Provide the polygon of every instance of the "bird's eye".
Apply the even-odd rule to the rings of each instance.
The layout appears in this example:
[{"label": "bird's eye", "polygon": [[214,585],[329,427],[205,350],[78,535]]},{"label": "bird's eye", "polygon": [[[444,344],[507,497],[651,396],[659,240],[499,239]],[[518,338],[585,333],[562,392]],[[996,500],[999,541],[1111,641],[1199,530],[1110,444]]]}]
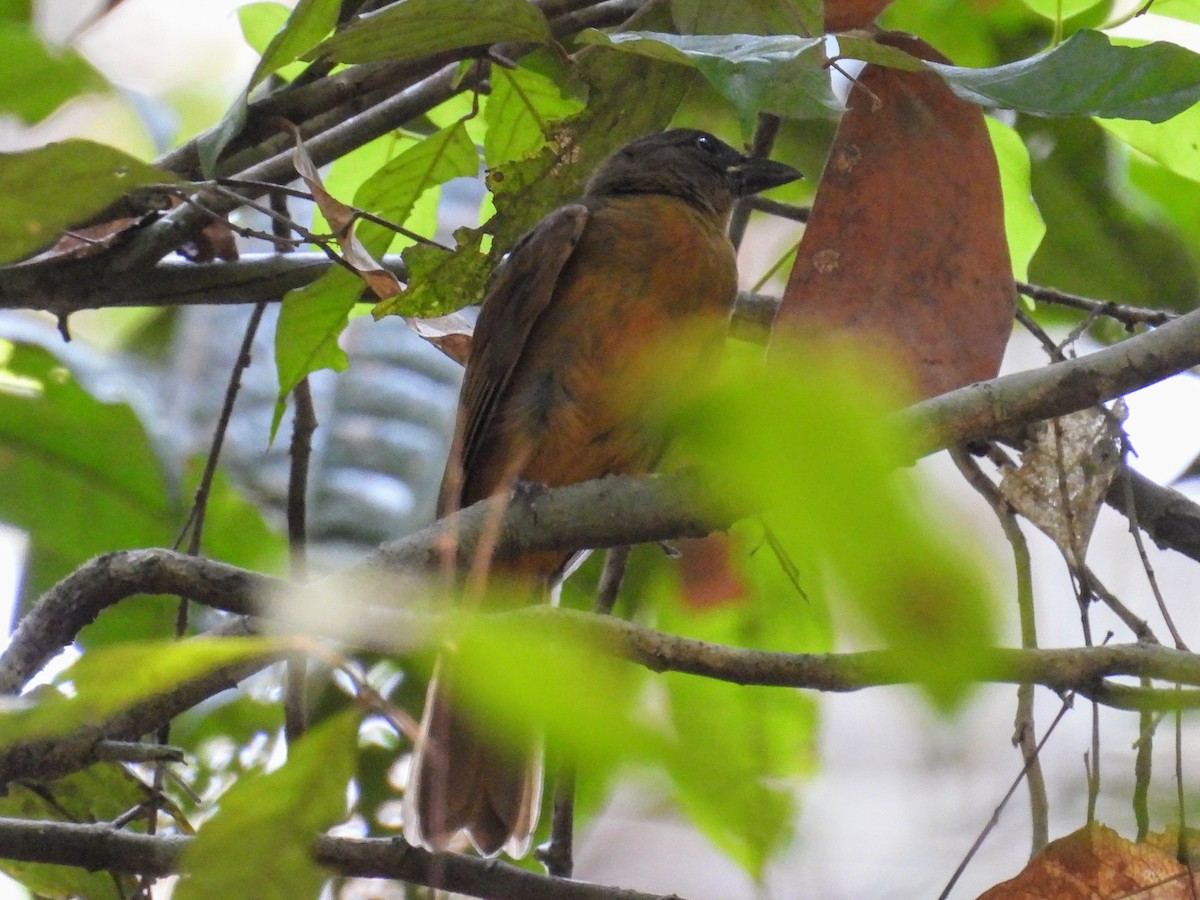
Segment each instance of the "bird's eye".
[{"label": "bird's eye", "polygon": [[709,135],[705,134],[701,134],[696,139],[695,143],[698,148],[710,154],[716,154],[718,151],[718,143],[716,139]]}]

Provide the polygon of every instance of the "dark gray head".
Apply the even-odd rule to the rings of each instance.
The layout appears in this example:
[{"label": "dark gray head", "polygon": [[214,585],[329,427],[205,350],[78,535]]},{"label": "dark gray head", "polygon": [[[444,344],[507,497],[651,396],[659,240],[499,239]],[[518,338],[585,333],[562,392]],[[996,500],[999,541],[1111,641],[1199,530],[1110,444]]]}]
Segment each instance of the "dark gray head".
[{"label": "dark gray head", "polygon": [[635,139],[617,151],[602,164],[588,184],[587,194],[599,196],[638,194],[664,194],[677,197],[705,212],[723,214],[728,212],[736,199],[801,178],[800,172],[788,165],[766,159],[746,156],[707,132],[690,129],[673,129]]}]

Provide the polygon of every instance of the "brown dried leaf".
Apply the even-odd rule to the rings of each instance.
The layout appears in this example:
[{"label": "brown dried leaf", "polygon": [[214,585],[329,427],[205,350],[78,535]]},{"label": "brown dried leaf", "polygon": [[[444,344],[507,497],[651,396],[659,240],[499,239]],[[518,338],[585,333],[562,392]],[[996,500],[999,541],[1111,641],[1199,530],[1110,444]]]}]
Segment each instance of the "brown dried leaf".
[{"label": "brown dried leaf", "polygon": [[1019,875],[986,891],[978,900],[1114,900],[1136,896],[1140,900],[1190,900],[1194,895],[1188,881],[1188,869],[1175,859],[1174,855],[1149,843],[1134,844],[1103,825],[1093,824],[1051,843],[1040,853],[1036,855]]},{"label": "brown dried leaf", "polygon": [[38,263],[83,258],[97,254],[125,241],[139,225],[146,221],[150,216],[121,217],[108,221],[63,232],[55,244],[44,251],[22,262],[21,264]]},{"label": "brown dried leaf", "polygon": [[[935,74],[867,65],[853,87],[820,184],[775,325],[775,334],[808,337],[819,334],[847,337],[864,347],[883,346],[910,369],[918,396],[927,397],[996,375],[1011,330],[1016,296],[1005,232],[998,168],[980,109],[954,96]],[[924,42],[906,35],[884,34],[878,40],[915,56],[940,61],[946,59]]]},{"label": "brown dried leaf", "polygon": [[681,582],[681,599],[685,606],[695,610],[704,610],[724,605],[744,602],[749,595],[749,587],[738,571],[733,558],[736,548],[734,537],[725,533],[714,533],[703,538],[674,540],[672,544],[680,553],[678,570]]},{"label": "brown dried leaf", "polygon": [[827,32],[845,31],[869,26],[893,0],[824,0],[825,28]]},{"label": "brown dried leaf", "polygon": [[313,195],[314,201],[329,224],[347,262],[380,300],[386,300],[400,293],[402,289],[397,277],[375,260],[358,239],[354,231],[357,214],[353,208],[336,199],[325,189],[318,169],[304,146],[300,132],[293,123],[283,121],[283,125],[293,134],[296,145],[293,155],[294,167]]},{"label": "brown dried leaf", "polygon": [[212,220],[203,228],[194,241],[180,249],[180,253],[192,262],[207,263],[219,259],[226,261],[236,261],[239,257],[235,234],[226,220]]},{"label": "brown dried leaf", "polygon": [[1119,423],[1126,416],[1124,404],[1118,401],[1111,412],[1093,408],[1035,424],[1018,468],[1005,472],[1000,485],[1000,492],[1014,509],[1052,538],[1073,568],[1081,567],[1101,503],[1116,475],[1121,460]]},{"label": "brown dried leaf", "polygon": [[469,357],[474,328],[479,310],[478,305],[472,305],[443,316],[430,318],[404,317],[405,321],[416,334],[436,347],[447,356],[465,367]]}]

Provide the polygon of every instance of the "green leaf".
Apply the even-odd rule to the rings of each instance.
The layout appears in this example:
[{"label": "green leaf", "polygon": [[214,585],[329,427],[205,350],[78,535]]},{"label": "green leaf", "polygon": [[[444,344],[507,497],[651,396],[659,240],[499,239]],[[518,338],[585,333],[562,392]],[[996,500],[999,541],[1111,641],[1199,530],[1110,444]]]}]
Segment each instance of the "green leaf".
[{"label": "green leaf", "polygon": [[553,39],[544,16],[534,5],[524,0],[405,0],[358,18],[311,51],[307,58],[329,57],[340,62],[359,63],[411,59],[448,50],[507,41],[550,43]]},{"label": "green leaf", "polygon": [[146,164],[112,147],[85,140],[70,140],[19,153],[0,153],[0,263],[17,260],[54,241],[64,229],[100,211],[132,190],[144,185],[179,181],[177,176]]},{"label": "green leaf", "polygon": [[956,64],[962,66],[985,67],[1012,59],[1015,47],[1026,47],[1029,40],[1043,40],[1048,36],[1045,22],[1019,0],[992,0],[985,5],[973,3],[947,3],[942,0],[918,0],[918,2],[893,3],[883,11],[879,24],[886,30],[898,30],[918,35],[933,46],[950,52]]},{"label": "green leaf", "polygon": [[[812,769],[816,751],[818,705],[813,697],[801,692],[735,685],[671,673],[664,678],[673,729],[680,752],[666,761],[681,807],[698,829],[757,879],[772,852],[788,843],[795,819],[795,782]],[[719,606],[693,610],[680,603],[676,591],[652,590],[662,630],[718,644],[786,652],[825,652],[832,644],[828,610],[821,598],[817,568],[813,559],[797,559],[806,596],[801,596],[765,544],[761,524],[749,520],[734,528],[730,560],[747,590],[747,597]],[[713,784],[738,784],[737,791],[713,790]]]},{"label": "green leaf", "polygon": [[[385,164],[364,182],[355,195],[354,204],[396,224],[404,224],[419,199],[427,191],[455,177],[473,177],[478,174],[479,162],[478,151],[468,134],[464,123],[460,121],[433,134],[405,150]],[[382,254],[391,242],[394,232],[378,224],[363,221],[357,228],[357,233],[367,250],[374,255]]]},{"label": "green leaf", "polygon": [[[561,82],[525,65],[513,69],[494,67],[492,73],[492,89],[485,108],[487,130],[484,145],[485,158],[491,167],[536,153],[545,144],[549,125],[579,113],[586,104],[571,96],[560,86]],[[560,78],[565,78],[565,73],[559,71]]]},{"label": "green leaf", "polygon": [[33,14],[33,0],[0,0],[0,22],[7,23],[31,23]]},{"label": "green leaf", "polygon": [[[1157,163],[1135,155],[1129,159],[1129,185],[1151,202],[1156,210],[1182,238],[1184,243],[1191,251],[1194,270],[1200,263],[1200,181],[1188,179]],[[1187,308],[1195,308],[1195,293],[1191,304]]]},{"label": "green leaf", "polygon": [[95,725],[148,698],[168,692],[181,684],[228,665],[274,654],[280,650],[280,642],[265,638],[195,638],[184,641],[155,641],[131,642],[84,653],[59,679],[73,682],[75,693],[70,698],[48,688],[37,693],[31,706],[0,713],[0,746],[8,746],[26,740],[54,737],[69,733],[84,725]]},{"label": "green leaf", "polygon": [[1122,170],[1125,155],[1092,119],[1027,119],[1017,121],[1026,146],[1041,148],[1033,158],[1032,179],[1035,200],[1046,223],[1047,233],[1030,266],[1030,280],[1087,296],[1174,309],[1193,309],[1200,290],[1190,250],[1169,227],[1144,215],[1145,209],[1130,204],[1127,190],[1113,183],[1113,173]]},{"label": "green leaf", "polygon": [[[488,172],[488,186],[494,194],[497,212],[484,229],[496,239],[490,251],[494,261],[550,210],[579,198],[587,179],[603,159],[633,138],[665,128],[675,114],[686,91],[696,78],[691,69],[656,62],[646,57],[612,53],[587,55],[577,68],[591,98],[585,110],[555,128],[550,143],[534,157],[493,168]],[[647,15],[646,24],[651,27],[667,27],[665,9],[660,8]],[[654,84],[654,90],[646,91],[647,84]]]},{"label": "green leaf", "polygon": [[250,81],[251,88],[264,78],[281,67],[297,59],[314,46],[337,25],[342,0],[301,0],[296,5],[283,29],[276,34],[264,51]]},{"label": "green leaf", "polygon": [[225,900],[232,897],[253,897],[257,900],[292,900],[317,897],[327,874],[313,861],[310,849],[317,836],[346,817],[346,791],[355,768],[359,712],[350,709],[319,724],[291,746],[287,763],[274,772],[241,778],[222,798],[219,811],[204,825],[180,859],[183,876],[172,895],[179,900]]},{"label": "green leaf", "polygon": [[[348,359],[336,342],[348,322],[348,316],[362,295],[362,280],[340,267],[334,267],[313,283],[285,294],[276,333],[276,356],[281,398],[285,398],[304,376],[321,368],[344,369]],[[478,152],[460,121],[407,148],[388,161],[362,183],[354,196],[354,204],[398,224],[404,224],[422,196],[451,178],[478,174]],[[377,257],[387,249],[396,234],[390,229],[372,222],[360,222],[355,231],[369,253]],[[408,294],[404,293],[393,299],[402,307]],[[277,422],[283,408],[277,407]]]},{"label": "green leaf", "polygon": [[357,276],[336,265],[315,281],[301,288],[288,292],[283,299],[276,329],[275,352],[280,388],[280,398],[285,398],[308,373],[324,368],[341,371],[349,364],[346,355],[336,342],[347,323],[349,314],[363,292],[363,283]]},{"label": "green leaf", "polygon": [[[216,173],[216,162],[227,145],[244,127],[248,111],[247,104],[251,90],[267,76],[293,61],[310,48],[335,26],[340,8],[340,0],[300,0],[287,19],[286,25],[269,41],[247,86],[229,108],[220,122],[198,140],[197,150],[201,171],[210,177]],[[247,11],[245,15],[259,25],[269,13]],[[276,4],[256,4],[257,8]],[[246,17],[241,20],[245,29]]]},{"label": "green leaf", "polygon": [[[21,781],[10,783],[0,801],[0,815],[24,819],[80,823],[105,822],[112,820],[152,798],[150,789],[117,763],[100,763],[59,779],[34,784]],[[89,900],[119,900],[132,894],[134,886],[132,877],[115,875],[104,871],[93,872],[77,867],[1,860],[0,869],[39,897],[62,898],[85,897]]]},{"label": "green leaf", "polygon": [[[89,394],[48,348],[0,341],[0,454],[7,477],[0,479],[0,519],[28,531],[30,557],[22,596],[28,601],[91,557],[111,550],[171,544],[184,513],[165,475],[164,464],[134,411],[126,404],[101,402]],[[209,556],[260,570],[277,569],[284,547],[282,538],[271,532],[257,509],[246,503],[220,471],[210,494],[206,548]],[[81,643],[93,645],[138,637],[165,636],[171,633],[175,603],[164,599],[138,597],[122,602],[120,615],[102,616],[79,635]]]},{"label": "green leaf", "polygon": [[480,250],[484,233],[460,228],[455,234],[457,248],[453,253],[428,245],[416,245],[405,249],[403,256],[409,277],[408,286],[404,292],[377,305],[373,312],[376,318],[391,314],[425,317],[438,316],[482,300],[492,266],[489,256]]},{"label": "green leaf", "polygon": [[1060,22],[1073,17],[1103,3],[1107,4],[1109,0],[1024,0],[1026,6],[1043,17]]},{"label": "green leaf", "polygon": [[115,549],[160,545],[169,541],[178,508],[170,502],[163,470],[134,412],[124,404],[104,404],[88,394],[50,352],[34,346],[0,341],[0,452],[5,474],[0,480],[0,518],[30,533],[30,553],[25,592],[35,596],[92,556]]},{"label": "green leaf", "polygon": [[1028,280],[1028,266],[1046,234],[1045,224],[1032,197],[1030,160],[1027,148],[1015,130],[991,117],[984,117],[997,159],[1004,203],[1005,230],[1015,277],[1020,280]]},{"label": "green leaf", "polygon": [[[336,159],[325,171],[323,181],[327,191],[333,196],[339,198],[353,198],[365,182],[391,160],[419,141],[418,137],[402,132],[393,132],[376,139]],[[332,230],[319,209],[313,209],[312,231],[317,234],[326,234]]]},{"label": "green leaf", "polygon": [[544,730],[548,742],[567,757],[591,769],[610,770],[625,762],[660,760],[669,752],[665,736],[638,714],[638,698],[645,671],[596,648],[587,637],[550,623],[483,616],[465,616],[451,629],[455,693],[482,728],[519,750],[527,748],[530,730]]},{"label": "green leaf", "polygon": [[67,100],[80,94],[107,90],[109,82],[81,56],[70,50],[49,50],[27,21],[0,21],[0,99],[0,112],[11,113],[30,123],[43,119]]},{"label": "green leaf", "polygon": [[634,31],[609,34],[591,28],[579,36],[579,42],[645,56],[656,60],[695,67],[733,105],[745,130],[750,130],[759,111],[799,119],[825,117],[840,107],[831,90],[823,39],[786,35],[763,37],[743,34],[682,36],[666,33]]},{"label": "green leaf", "polygon": [[1156,124],[1140,121],[1102,119],[1098,121],[1106,130],[1128,145],[1176,173],[1192,180],[1200,182],[1200,140],[1196,139],[1200,132],[1200,104],[1181,113],[1167,122]]},{"label": "green leaf", "polygon": [[1157,15],[1167,16],[1194,23],[1200,24],[1200,0],[1157,0],[1152,7],[1152,12]]},{"label": "green leaf", "polygon": [[1016,62],[985,69],[967,69],[928,62],[929,67],[940,74],[956,94],[979,105],[1009,107],[1032,114],[1047,116],[1093,116],[1162,122],[1178,114],[1200,100],[1200,56],[1174,44],[1159,42],[1137,47],[1114,45],[1104,33],[1083,29],[1053,49]]},{"label": "green leaf", "polygon": [[[877,637],[898,652],[903,676],[918,683],[934,703],[946,709],[964,698],[982,652],[993,643],[995,629],[985,577],[954,534],[936,519],[928,499],[929,489],[902,467],[907,437],[895,430],[889,415],[903,400],[885,393],[904,381],[881,367],[828,347],[788,348],[775,343],[770,366],[731,365],[727,376],[706,387],[697,385],[691,395],[657,399],[666,408],[661,420],[683,459],[702,461],[717,494],[733,496],[746,508],[761,509],[787,554],[815,561],[828,576],[841,601],[851,606]],[[668,347],[659,353],[663,367],[672,366]]]},{"label": "green leaf", "polygon": [[288,7],[274,0],[264,0],[264,2],[252,2],[237,8],[236,13],[243,38],[250,47],[258,53],[261,58],[267,47],[283,28],[291,12]]},{"label": "green leaf", "polygon": [[679,33],[691,35],[735,34],[774,35],[816,35],[823,32],[824,16],[823,3],[818,0],[725,0],[716,4],[708,0],[671,0],[671,14]]}]

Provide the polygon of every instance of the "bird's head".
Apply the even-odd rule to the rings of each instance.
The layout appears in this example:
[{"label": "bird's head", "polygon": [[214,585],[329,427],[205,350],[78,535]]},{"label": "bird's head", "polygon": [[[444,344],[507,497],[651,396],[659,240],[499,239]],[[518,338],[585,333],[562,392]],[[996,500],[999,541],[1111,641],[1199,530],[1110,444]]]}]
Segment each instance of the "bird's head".
[{"label": "bird's head", "polygon": [[645,193],[675,196],[706,212],[721,215],[728,213],[736,199],[796,180],[802,176],[799,171],[788,165],[767,159],[745,155],[707,132],[690,129],[673,129],[635,139],[617,151],[602,164],[588,184],[587,193],[596,197]]}]

